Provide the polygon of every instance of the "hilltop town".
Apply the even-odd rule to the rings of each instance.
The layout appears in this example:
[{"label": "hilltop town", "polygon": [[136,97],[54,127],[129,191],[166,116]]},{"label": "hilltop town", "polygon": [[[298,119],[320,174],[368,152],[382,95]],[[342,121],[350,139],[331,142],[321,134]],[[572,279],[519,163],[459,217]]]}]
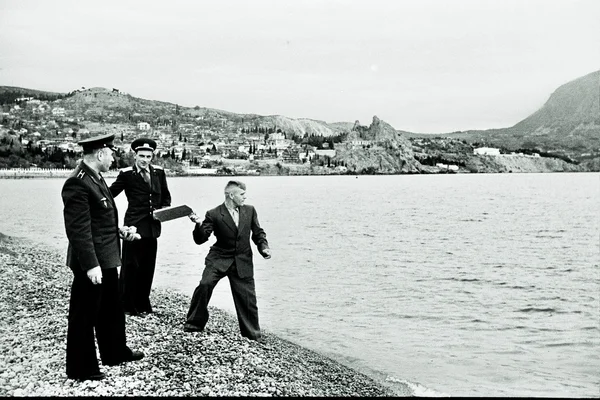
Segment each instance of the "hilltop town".
[{"label": "hilltop town", "polygon": [[486,147],[483,143],[448,137],[413,135],[397,130],[375,116],[368,126],[355,123],[327,123],[316,120],[242,114],[202,107],[183,107],[177,104],[137,98],[116,88],[82,88],[66,94],[35,91],[4,86],[0,96],[2,107],[0,118],[0,168],[73,168],[81,155],[80,140],[101,133],[114,133],[119,150],[115,168],[131,165],[132,156],[129,145],[136,138],[144,136],[154,138],[158,144],[155,162],[174,174],[188,175],[203,174],[278,175],[436,173],[471,172],[525,172],[578,171],[585,170],[572,160],[538,152]]}]

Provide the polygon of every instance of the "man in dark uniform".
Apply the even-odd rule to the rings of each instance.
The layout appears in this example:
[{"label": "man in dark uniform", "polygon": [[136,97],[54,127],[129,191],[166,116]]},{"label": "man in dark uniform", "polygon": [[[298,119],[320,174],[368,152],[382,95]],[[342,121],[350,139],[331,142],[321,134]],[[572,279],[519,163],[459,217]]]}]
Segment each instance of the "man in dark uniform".
[{"label": "man in dark uniform", "polygon": [[228,277],[230,284],[240,329],[242,336],[262,342],[256,298],[252,254],[250,239],[254,242],[260,254],[266,259],[272,258],[265,232],[260,226],[255,208],[250,205],[244,205],[246,197],[246,185],[239,181],[229,181],[225,188],[225,202],[215,208],[207,211],[203,223],[194,213],[190,217],[196,224],[192,234],[196,244],[205,243],[213,232],[217,242],[211,246],[205,260],[205,266],[200,283],[194,291],[184,328],[185,332],[198,332],[203,330],[209,318],[207,307],[215,286],[224,276]]},{"label": "man in dark uniform", "polygon": [[150,164],[157,146],[154,140],[147,138],[140,138],[132,141],[131,148],[136,153],[134,166],[122,169],[110,188],[111,193],[115,197],[124,190],[128,201],[128,207],[125,214],[124,223],[128,226],[135,226],[142,239],[123,243],[123,268],[120,279],[120,283],[123,305],[125,312],[131,315],[138,315],[153,312],[152,307],[149,299],[155,270],[157,250],[157,239],[161,232],[161,224],[153,215],[154,210],[170,206],[171,202],[171,195],[168,188],[165,172],[161,167]]},{"label": "man in dark uniform", "polygon": [[64,183],[61,194],[64,206],[64,219],[66,232],[69,242],[67,254],[67,263],[74,275],[71,292],[68,321],[66,367],[67,376],[72,379],[85,380],[99,380],[105,377],[99,368],[94,341],[94,329],[102,363],[109,366],[140,359],[144,356],[142,352],[130,350],[126,344],[125,318],[119,298],[118,277],[118,269],[121,264],[119,235],[126,240],[133,240],[133,235],[124,229],[119,229],[117,210],[112,196],[101,175],[108,170],[113,161],[113,135],[103,135],[78,142],[83,148],[83,159]]}]

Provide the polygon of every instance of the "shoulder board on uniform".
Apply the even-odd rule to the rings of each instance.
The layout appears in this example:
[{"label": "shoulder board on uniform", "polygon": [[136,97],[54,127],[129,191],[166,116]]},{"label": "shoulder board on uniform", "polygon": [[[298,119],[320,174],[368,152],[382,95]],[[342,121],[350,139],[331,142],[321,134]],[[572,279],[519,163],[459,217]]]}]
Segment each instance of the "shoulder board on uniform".
[{"label": "shoulder board on uniform", "polygon": [[163,170],[165,169],[161,166],[155,165],[151,165],[152,167],[153,168],[157,170]]},{"label": "shoulder board on uniform", "polygon": [[126,172],[134,170],[132,169],[134,168],[130,166],[128,167],[127,167],[120,169],[120,172]]},{"label": "shoulder board on uniform", "polygon": [[82,179],[85,177],[86,173],[83,169],[79,171],[76,176],[77,178]]}]

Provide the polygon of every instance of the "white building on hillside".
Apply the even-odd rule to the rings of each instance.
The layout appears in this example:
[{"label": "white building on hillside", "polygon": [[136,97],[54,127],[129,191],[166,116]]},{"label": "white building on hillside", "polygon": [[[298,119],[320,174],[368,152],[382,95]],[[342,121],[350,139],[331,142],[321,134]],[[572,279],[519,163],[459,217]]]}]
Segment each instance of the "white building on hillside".
[{"label": "white building on hillside", "polygon": [[65,109],[62,107],[56,107],[52,109],[52,115],[54,116],[58,116],[60,117],[65,116]]},{"label": "white building on hillside", "polygon": [[473,150],[474,154],[483,155],[500,155],[500,149],[487,147],[480,147],[482,148],[477,148]]},{"label": "white building on hillside", "polygon": [[140,131],[145,131],[150,130],[150,124],[146,122],[139,122],[137,125],[137,129],[142,130]]},{"label": "white building on hillside", "polygon": [[289,148],[294,142],[290,139],[286,139],[284,134],[279,132],[269,134],[269,137],[266,144],[273,149],[282,150]]},{"label": "white building on hillside", "polygon": [[336,150],[334,149],[316,149],[315,152],[316,155],[322,156],[335,157],[336,153]]}]

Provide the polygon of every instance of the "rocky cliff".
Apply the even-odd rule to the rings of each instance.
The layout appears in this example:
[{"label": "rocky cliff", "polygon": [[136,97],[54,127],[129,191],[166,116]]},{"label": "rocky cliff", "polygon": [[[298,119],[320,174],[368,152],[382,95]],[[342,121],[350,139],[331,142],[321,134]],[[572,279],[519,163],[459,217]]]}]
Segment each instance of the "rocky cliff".
[{"label": "rocky cliff", "polygon": [[[405,137],[375,115],[371,124],[367,127],[356,124],[349,136],[343,144],[336,146],[336,159],[344,162],[348,169],[360,173],[381,173],[385,174],[402,173],[417,173],[421,171],[421,164],[415,159],[411,144]],[[353,144],[354,138],[364,144]]]}]

